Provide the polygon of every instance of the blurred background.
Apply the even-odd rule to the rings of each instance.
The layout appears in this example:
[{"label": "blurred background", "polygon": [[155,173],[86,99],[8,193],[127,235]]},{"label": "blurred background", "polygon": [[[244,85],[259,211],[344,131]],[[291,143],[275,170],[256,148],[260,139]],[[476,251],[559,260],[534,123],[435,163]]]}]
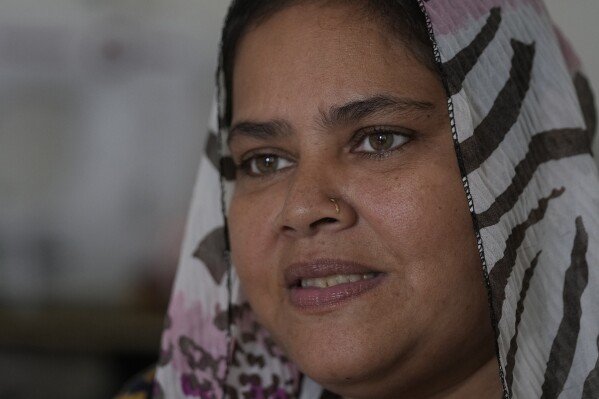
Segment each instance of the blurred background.
[{"label": "blurred background", "polygon": [[[229,0],[0,0],[0,399],[107,398],[115,394],[125,380],[156,361],[162,320],[174,274],[192,186],[201,152],[211,100],[220,28]],[[547,1],[554,18],[578,50],[595,87],[599,87],[599,26],[599,4],[596,0]]]}]

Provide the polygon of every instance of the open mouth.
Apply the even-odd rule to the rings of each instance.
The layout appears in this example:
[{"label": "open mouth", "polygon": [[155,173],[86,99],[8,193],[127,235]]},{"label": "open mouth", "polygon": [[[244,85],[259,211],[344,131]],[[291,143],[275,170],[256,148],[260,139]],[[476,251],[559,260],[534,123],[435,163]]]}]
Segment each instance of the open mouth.
[{"label": "open mouth", "polygon": [[382,272],[373,270],[371,267],[353,262],[327,259],[293,264],[285,270],[285,277],[291,304],[303,311],[313,312],[317,311],[332,310],[347,300],[355,298],[377,287],[386,275]]},{"label": "open mouth", "polygon": [[336,286],[342,284],[350,283],[354,283],[360,281],[368,280],[374,278],[381,273],[375,272],[368,272],[370,273],[344,275],[340,274],[327,277],[315,278],[309,278],[299,279],[294,285],[295,288],[324,288]]}]

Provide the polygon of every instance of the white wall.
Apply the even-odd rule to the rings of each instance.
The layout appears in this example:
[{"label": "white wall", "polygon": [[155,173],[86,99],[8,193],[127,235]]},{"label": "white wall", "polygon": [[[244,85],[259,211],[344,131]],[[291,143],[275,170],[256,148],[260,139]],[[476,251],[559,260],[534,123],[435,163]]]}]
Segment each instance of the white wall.
[{"label": "white wall", "polygon": [[[546,0],[546,4],[553,18],[572,43],[582,60],[585,72],[590,79],[595,92],[596,101],[599,101],[596,94],[599,93],[599,0]],[[599,136],[595,139],[594,152],[597,157],[599,154]]]},{"label": "white wall", "polygon": [[38,303],[71,301],[118,302],[136,290],[136,285],[157,269],[175,268],[179,235],[183,228],[198,162],[202,150],[214,84],[214,72],[221,21],[227,7],[225,1],[181,0],[0,0],[0,205],[0,302]]}]

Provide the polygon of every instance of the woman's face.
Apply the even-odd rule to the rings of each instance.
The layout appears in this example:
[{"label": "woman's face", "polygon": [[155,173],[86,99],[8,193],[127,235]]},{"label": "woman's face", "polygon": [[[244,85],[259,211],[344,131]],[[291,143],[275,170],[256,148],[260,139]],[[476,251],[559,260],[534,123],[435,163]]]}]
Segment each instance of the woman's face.
[{"label": "woman's face", "polygon": [[445,93],[437,76],[417,61],[403,42],[390,36],[387,27],[345,6],[300,5],[282,10],[246,33],[239,44],[233,78],[233,118],[229,144],[235,163],[240,164],[229,212],[232,256],[245,292],[256,315],[300,369],[327,388],[351,397],[394,397],[403,391],[411,399],[450,388],[484,369],[497,375],[492,332],[479,257],[452,141]]}]

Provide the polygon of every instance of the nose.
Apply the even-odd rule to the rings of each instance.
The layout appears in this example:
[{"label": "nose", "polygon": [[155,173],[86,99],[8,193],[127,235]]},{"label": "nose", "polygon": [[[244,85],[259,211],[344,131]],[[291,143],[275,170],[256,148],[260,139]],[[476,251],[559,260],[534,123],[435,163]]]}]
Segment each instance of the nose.
[{"label": "nose", "polygon": [[321,231],[333,232],[346,229],[354,225],[357,220],[357,213],[349,200],[343,196],[338,186],[339,181],[331,176],[331,171],[311,170],[298,166],[289,184],[284,203],[277,219],[278,229],[281,234],[295,238],[312,236]]}]

